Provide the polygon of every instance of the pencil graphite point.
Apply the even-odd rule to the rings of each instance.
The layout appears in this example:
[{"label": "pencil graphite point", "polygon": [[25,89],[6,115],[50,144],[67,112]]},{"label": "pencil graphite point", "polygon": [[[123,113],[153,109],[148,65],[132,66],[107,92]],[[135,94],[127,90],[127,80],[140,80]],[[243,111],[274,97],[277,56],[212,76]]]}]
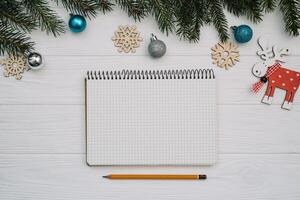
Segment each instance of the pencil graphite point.
[{"label": "pencil graphite point", "polygon": [[207,179],[207,177],[208,176],[204,175],[199,174],[198,177],[200,179]]},{"label": "pencil graphite point", "polygon": [[109,175],[105,175],[105,176],[102,177],[104,178],[110,178],[110,176]]}]

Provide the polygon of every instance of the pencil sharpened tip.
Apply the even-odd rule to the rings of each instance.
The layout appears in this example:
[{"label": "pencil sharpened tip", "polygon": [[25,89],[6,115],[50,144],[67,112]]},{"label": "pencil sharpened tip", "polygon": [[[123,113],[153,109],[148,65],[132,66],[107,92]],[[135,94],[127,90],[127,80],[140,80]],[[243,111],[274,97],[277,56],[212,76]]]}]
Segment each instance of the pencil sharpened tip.
[{"label": "pencil sharpened tip", "polygon": [[101,176],[104,178],[109,178],[109,175],[104,175],[106,176]]},{"label": "pencil sharpened tip", "polygon": [[207,176],[205,175],[198,175],[198,178],[201,179],[207,179]]}]

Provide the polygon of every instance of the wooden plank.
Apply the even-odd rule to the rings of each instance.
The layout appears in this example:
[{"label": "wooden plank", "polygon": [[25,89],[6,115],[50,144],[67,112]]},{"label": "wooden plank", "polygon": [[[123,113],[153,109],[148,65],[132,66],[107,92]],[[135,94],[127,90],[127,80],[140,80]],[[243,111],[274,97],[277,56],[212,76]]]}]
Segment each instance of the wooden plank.
[{"label": "wooden plank", "polygon": [[[84,105],[78,105],[2,105],[0,108],[0,153],[85,153],[84,115]],[[299,121],[300,111],[300,105],[295,106],[292,111],[286,111],[281,109],[276,105],[271,106],[261,105],[221,105],[218,107],[219,141],[219,151],[222,153],[300,153]]]},{"label": "wooden plank", "polygon": [[[45,68],[37,72],[30,71],[26,73],[21,81],[17,81],[13,78],[0,77],[0,104],[83,104],[84,99],[83,80],[87,70],[104,70],[111,69],[115,70],[124,69],[168,69],[178,69],[202,67],[204,68],[211,67],[215,69],[219,84],[218,99],[218,104],[254,104],[259,105],[265,88],[257,95],[253,95],[250,91],[250,86],[258,80],[252,75],[251,70],[253,64],[259,60],[257,57],[249,56],[243,56],[241,62],[228,71],[217,67],[212,66],[210,56],[167,56],[159,60],[152,59],[147,56],[132,56],[125,59],[121,56],[95,57],[97,56],[67,56],[63,57],[55,56],[47,56]],[[291,56],[286,64],[292,69],[300,71],[299,57]],[[282,104],[284,97],[284,92],[281,90],[276,90],[273,104]],[[295,104],[299,104],[300,100],[299,95],[296,94],[295,100]],[[2,75],[2,67],[0,72]]]},{"label": "wooden plank", "polygon": [[[224,199],[263,200],[268,199],[277,200],[281,199],[298,200],[300,196],[299,183],[300,175],[299,171],[300,163],[300,155],[221,155],[220,159],[220,163],[212,167],[95,167],[92,168],[85,165],[84,160],[84,155],[0,155],[0,195],[1,199],[9,200],[24,199],[55,199],[59,200],[90,199],[97,199],[110,200],[121,199],[125,200],[136,199],[173,199],[186,199],[190,200],[203,199]],[[203,181],[161,181],[150,180],[131,181],[133,180],[114,181],[101,178],[108,173],[203,173],[208,175],[208,179]]]},{"label": "wooden plank", "polygon": [[[201,36],[199,43],[190,43],[186,41],[180,41],[179,37],[174,34],[167,36],[161,33],[155,21],[152,17],[148,17],[140,22],[135,23],[133,19],[128,17],[126,13],[115,7],[115,10],[105,15],[100,15],[94,20],[88,20],[88,25],[85,31],[79,34],[75,34],[67,30],[65,34],[57,38],[52,36],[48,36],[40,31],[33,32],[32,37],[36,41],[37,50],[44,55],[107,55],[119,55],[111,40],[114,32],[119,25],[137,25],[139,31],[144,40],[134,55],[148,55],[147,49],[150,39],[150,34],[154,33],[167,44],[167,55],[209,55],[211,47],[215,45],[219,40],[217,32],[213,26],[206,26],[201,29]],[[254,55],[258,49],[256,40],[260,35],[269,38],[271,44],[277,44],[279,48],[290,47],[294,55],[300,55],[300,49],[295,47],[300,46],[300,38],[291,38],[284,30],[284,24],[281,13],[277,11],[264,17],[264,22],[255,25],[243,17],[236,17],[226,12],[227,18],[230,26],[245,24],[252,26],[254,33],[253,39],[248,44],[240,44],[240,51],[242,55]],[[61,8],[57,8],[59,15],[67,22],[70,14]],[[120,54],[125,56],[128,54]]]}]

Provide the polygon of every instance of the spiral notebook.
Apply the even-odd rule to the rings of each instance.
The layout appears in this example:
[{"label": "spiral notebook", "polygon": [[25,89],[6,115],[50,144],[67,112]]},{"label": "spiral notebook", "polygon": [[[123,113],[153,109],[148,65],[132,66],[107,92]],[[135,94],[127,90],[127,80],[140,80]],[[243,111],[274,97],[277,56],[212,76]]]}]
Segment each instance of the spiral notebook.
[{"label": "spiral notebook", "polygon": [[134,70],[112,71],[88,71],[85,81],[86,95],[86,155],[88,165],[203,165],[215,164],[217,158],[216,143],[217,126],[216,119],[216,82],[214,73],[212,69],[193,69],[191,70]]}]

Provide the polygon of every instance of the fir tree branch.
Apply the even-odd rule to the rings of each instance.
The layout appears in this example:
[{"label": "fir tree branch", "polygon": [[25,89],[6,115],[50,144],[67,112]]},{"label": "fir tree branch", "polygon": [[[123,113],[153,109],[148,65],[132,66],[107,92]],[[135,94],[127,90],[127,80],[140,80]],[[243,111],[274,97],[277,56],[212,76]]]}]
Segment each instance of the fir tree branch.
[{"label": "fir tree branch", "polygon": [[213,4],[215,4],[215,0],[212,5],[212,3],[206,0],[188,0],[190,1],[181,0],[180,3],[175,4],[176,12],[175,14],[177,22],[177,27],[178,27],[176,32],[181,38],[189,40],[191,42],[195,42],[199,41],[200,37],[200,28],[205,24],[210,23],[211,18],[210,17],[210,9]]},{"label": "fir tree branch", "polygon": [[158,24],[160,30],[167,35],[175,29],[174,20],[174,10],[172,6],[168,6],[172,3],[168,0],[164,1],[158,0],[152,0],[150,4],[151,6],[152,15],[154,16]]},{"label": "fir tree branch", "polygon": [[205,24],[210,24],[211,22],[211,12],[210,14],[211,6],[214,5],[209,2],[211,1],[206,0],[202,0],[202,2],[203,2],[201,6],[202,6],[201,9],[199,7],[198,12],[197,10],[199,16],[201,15]]},{"label": "fir tree branch", "polygon": [[25,54],[34,49],[34,43],[28,40],[32,39],[24,33],[7,24],[6,25],[2,24],[0,24],[0,55],[4,55],[6,53],[10,55],[12,55]]},{"label": "fir tree branch", "polygon": [[29,13],[24,12],[24,8],[20,2],[13,0],[1,0],[0,3],[0,23],[9,24],[14,28],[20,29],[27,32],[30,32],[36,28],[37,24]]},{"label": "fir tree branch", "polygon": [[203,24],[200,20],[198,16],[196,15],[194,22],[192,25],[191,27],[190,25],[190,30],[191,30],[189,35],[186,35],[186,39],[187,38],[189,42],[198,42],[200,38],[200,28]]},{"label": "fir tree branch", "polygon": [[62,4],[68,12],[70,12],[73,14],[79,14],[89,18],[90,20],[92,17],[96,17],[97,13],[98,8],[99,10],[99,2],[96,1],[96,0],[54,0],[58,3],[60,1],[62,2]]},{"label": "fir tree branch", "polygon": [[223,43],[225,41],[229,38],[228,29],[228,25],[225,14],[224,13],[222,7],[222,3],[218,0],[209,0],[212,2],[211,5],[210,13],[212,13],[211,18],[212,22],[214,25],[219,34],[220,39]]},{"label": "fir tree branch", "polygon": [[266,12],[269,12],[274,11],[275,7],[276,9],[277,0],[261,0],[260,4],[261,4],[262,9]]},{"label": "fir tree branch", "polygon": [[38,21],[42,31],[46,31],[47,34],[52,33],[55,37],[60,34],[65,32],[65,27],[64,22],[54,11],[50,9],[48,4],[47,1],[43,0],[22,0],[22,4],[26,7],[28,13],[32,13],[33,17]]},{"label": "fir tree branch", "polygon": [[191,36],[189,37],[189,41],[198,42],[200,39],[200,29],[205,23],[209,23],[210,21],[209,15],[206,14],[208,14],[208,10],[210,3],[204,0],[193,0],[192,3],[192,4],[194,8],[195,18],[193,23],[192,26]]},{"label": "fir tree branch", "polygon": [[238,17],[242,15],[244,11],[244,7],[239,3],[239,0],[222,0],[223,4],[224,7],[227,8],[228,11],[233,14],[237,16]]},{"label": "fir tree branch", "polygon": [[300,26],[300,4],[299,0],[281,0],[279,4],[280,9],[283,15],[283,19],[285,23],[285,29],[290,35],[295,36],[299,36]]},{"label": "fir tree branch", "polygon": [[114,6],[114,3],[112,3],[108,0],[99,0],[99,8],[105,15],[105,13],[113,10],[112,6]]},{"label": "fir tree branch", "polygon": [[244,15],[249,19],[255,23],[260,22],[262,19],[262,12],[260,0],[222,0],[224,5],[230,13],[232,13],[237,16],[241,16]]},{"label": "fir tree branch", "polygon": [[240,2],[244,2],[245,6],[244,13],[248,19],[249,19],[255,23],[261,22],[263,14],[262,13],[262,9],[260,4],[260,0],[244,0]]},{"label": "fir tree branch", "polygon": [[150,4],[149,0],[116,0],[116,1],[125,12],[127,12],[127,13],[129,17],[133,17],[135,21],[139,21],[149,15],[150,9]]},{"label": "fir tree branch", "polygon": [[198,29],[197,29],[195,21],[196,21],[196,16],[192,2],[192,0],[178,0],[176,4],[175,5],[175,14],[177,26],[176,34],[179,35],[181,39],[187,40],[191,42],[193,41],[197,41],[197,33],[199,38],[200,31],[198,34]]}]

